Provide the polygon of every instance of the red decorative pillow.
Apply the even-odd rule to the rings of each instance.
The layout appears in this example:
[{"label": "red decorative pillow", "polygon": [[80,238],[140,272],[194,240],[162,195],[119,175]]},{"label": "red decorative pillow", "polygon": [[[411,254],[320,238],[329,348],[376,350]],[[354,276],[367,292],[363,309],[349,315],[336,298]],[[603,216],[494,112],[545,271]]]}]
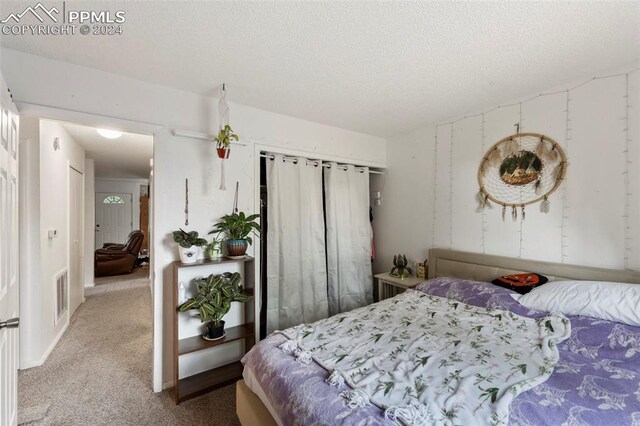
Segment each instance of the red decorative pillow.
[{"label": "red decorative pillow", "polygon": [[534,273],[525,273],[521,274],[506,275],[495,279],[491,282],[498,286],[512,290],[520,294],[525,294],[529,292],[533,289],[548,282],[548,278],[542,275]]}]

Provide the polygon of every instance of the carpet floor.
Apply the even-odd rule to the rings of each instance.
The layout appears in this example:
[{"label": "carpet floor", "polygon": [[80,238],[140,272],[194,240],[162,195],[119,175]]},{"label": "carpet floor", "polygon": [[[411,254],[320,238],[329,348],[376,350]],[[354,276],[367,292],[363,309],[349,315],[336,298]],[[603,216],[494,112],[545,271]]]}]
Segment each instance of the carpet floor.
[{"label": "carpet floor", "polygon": [[148,264],[144,266],[140,266],[136,268],[129,274],[110,276],[99,277],[95,278],[95,285],[98,286],[108,284],[136,281],[149,278],[149,269]]},{"label": "carpet floor", "polygon": [[157,394],[152,391],[151,302],[148,280],[144,285],[122,289],[114,285],[112,290],[86,296],[86,302],[80,306],[72,318],[69,327],[44,365],[19,372],[18,387],[18,414],[22,424],[39,425],[239,425],[235,412],[235,385],[228,386],[176,406],[170,390]]}]

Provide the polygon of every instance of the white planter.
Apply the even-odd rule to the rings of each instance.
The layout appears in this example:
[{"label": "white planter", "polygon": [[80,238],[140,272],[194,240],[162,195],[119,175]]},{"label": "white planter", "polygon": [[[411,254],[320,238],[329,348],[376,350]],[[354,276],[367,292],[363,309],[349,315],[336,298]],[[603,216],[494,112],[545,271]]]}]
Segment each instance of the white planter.
[{"label": "white planter", "polygon": [[200,252],[200,247],[194,245],[188,248],[185,248],[181,246],[178,246],[179,250],[180,259],[182,263],[187,264],[195,263],[198,260]]}]

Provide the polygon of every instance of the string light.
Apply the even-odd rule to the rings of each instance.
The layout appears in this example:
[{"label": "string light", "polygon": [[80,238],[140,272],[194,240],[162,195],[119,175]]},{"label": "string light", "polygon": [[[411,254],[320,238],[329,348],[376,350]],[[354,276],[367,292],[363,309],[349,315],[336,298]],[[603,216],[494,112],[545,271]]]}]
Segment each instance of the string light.
[{"label": "string light", "polygon": [[[567,247],[567,237],[565,229],[566,220],[568,219],[567,212],[569,208],[568,197],[567,184],[564,184],[562,190],[562,200],[563,198],[561,213],[561,224],[560,228],[561,232],[561,262],[564,263],[567,257],[566,251]],[[565,103],[565,143],[564,150],[568,158],[569,155],[570,128],[569,125],[570,120],[569,115],[569,106],[570,98],[569,89],[565,91],[566,98]]]},{"label": "string light", "polygon": [[525,104],[538,98],[567,92],[578,88],[595,80],[602,79],[625,76],[632,73],[640,70],[640,68],[636,68],[626,73],[621,73],[602,76],[589,79],[568,89],[558,90],[551,92],[544,92],[519,102],[499,105],[481,113],[466,115],[451,121],[442,122],[436,125],[441,126],[453,124],[468,118],[478,117],[484,114],[488,114],[499,109]]},{"label": "string light", "polygon": [[433,196],[433,201],[432,224],[432,247],[435,247],[436,223],[437,209],[437,203],[438,199],[437,195],[438,171],[438,163],[437,159],[438,153],[438,127],[437,124],[435,130],[434,157],[434,164],[433,171],[434,169]]},{"label": "string light", "polygon": [[[568,154],[571,138],[571,133],[569,109],[570,107],[570,92],[596,80],[620,77],[625,77],[625,95],[626,103],[625,126],[625,147],[624,151],[625,163],[624,171],[625,179],[625,203],[624,226],[625,236],[624,263],[627,270],[630,266],[630,255],[633,250],[630,223],[631,202],[633,195],[631,190],[630,167],[631,162],[630,155],[631,139],[629,125],[629,118],[631,106],[629,100],[629,74],[637,72],[640,68],[636,68],[628,72],[593,77],[567,89],[541,93],[519,102],[499,105],[480,113],[461,116],[454,120],[439,123],[435,125],[434,164],[433,216],[432,231],[432,247],[435,247],[435,238],[438,207],[438,154],[439,148],[438,129],[443,126],[450,126],[449,175],[449,246],[453,247],[453,152],[454,136],[453,125],[463,120],[476,117],[482,117],[482,149],[484,149],[486,136],[485,129],[485,115],[502,108],[518,106],[519,110],[519,125],[523,122],[522,113],[522,105],[539,98],[564,93],[566,97],[565,104],[565,142],[564,151]],[[562,209],[560,229],[561,233],[561,262],[565,263],[567,258],[568,238],[566,231],[566,224],[569,217],[570,206],[566,183],[562,189]],[[481,244],[483,253],[486,253],[486,233],[488,229],[484,209],[481,213],[482,219],[482,225]],[[523,225],[521,220],[520,227],[520,238],[519,257],[521,257],[524,248]]]},{"label": "string light", "polygon": [[453,248],[453,190],[453,153],[454,137],[453,122],[450,125],[450,140],[449,163],[449,175],[450,173],[449,182],[450,195],[449,200],[449,249]]},{"label": "string light", "polygon": [[[485,213],[486,208],[481,208],[481,221],[482,225],[481,234],[481,241],[482,253],[485,254],[486,252],[486,243],[485,234],[487,230],[487,223]],[[485,152],[486,141],[485,126],[485,115],[483,112],[482,117],[481,132],[482,136],[481,143],[481,153]]]},{"label": "string light", "polygon": [[629,153],[630,147],[629,118],[629,111],[630,107],[629,98],[629,75],[626,73],[625,80],[625,94],[624,96],[626,104],[625,113],[625,147],[624,151],[625,163],[624,177],[625,185],[625,195],[624,234],[625,240],[624,263],[625,269],[629,270],[629,256],[632,249],[631,245],[630,226],[629,220],[631,199],[630,176],[629,177],[630,169],[630,157]]},{"label": "string light", "polygon": [[[523,224],[525,219],[524,216],[524,207],[523,205],[521,215],[521,219],[519,225],[519,252],[518,257],[521,258],[523,250],[524,243],[523,232]],[[522,120],[522,102],[520,102],[518,106],[519,108],[519,117],[518,122],[517,133],[521,133],[523,131]],[[522,185],[519,190],[520,196],[520,200],[522,203]],[[516,211],[518,210],[513,209]]]}]

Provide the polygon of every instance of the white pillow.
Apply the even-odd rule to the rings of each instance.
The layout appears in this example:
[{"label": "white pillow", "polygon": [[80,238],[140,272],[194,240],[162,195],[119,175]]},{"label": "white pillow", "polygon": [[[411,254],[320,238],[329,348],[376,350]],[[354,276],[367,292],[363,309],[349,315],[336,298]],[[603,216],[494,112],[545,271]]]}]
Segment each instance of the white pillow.
[{"label": "white pillow", "polygon": [[514,299],[527,308],[569,315],[580,315],[622,323],[634,326],[640,326],[640,285],[636,284],[590,281],[556,281],[547,283],[534,289],[526,294]]}]

